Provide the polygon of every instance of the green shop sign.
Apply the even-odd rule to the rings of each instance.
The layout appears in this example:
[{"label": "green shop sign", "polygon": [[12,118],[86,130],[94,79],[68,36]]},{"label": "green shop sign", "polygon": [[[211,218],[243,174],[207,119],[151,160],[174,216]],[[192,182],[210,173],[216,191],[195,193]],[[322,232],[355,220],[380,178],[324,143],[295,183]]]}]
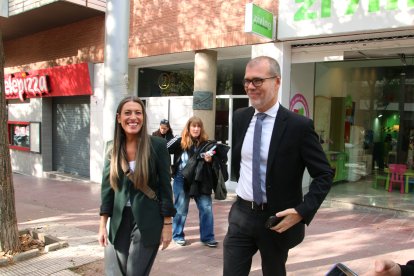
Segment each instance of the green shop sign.
[{"label": "green shop sign", "polygon": [[[403,5],[398,5],[398,2],[405,2],[408,8],[414,7],[414,0],[389,0],[383,1],[382,5],[379,0],[370,0],[366,1],[356,0],[350,0],[346,1],[340,0],[346,8],[340,10],[343,12],[342,16],[354,15],[359,7],[360,5],[361,8],[369,13],[382,13],[387,11],[402,10]],[[294,14],[294,21],[309,20],[320,18],[326,18],[331,17],[333,7],[331,3],[336,1],[334,0],[295,0],[296,4],[298,4],[297,10]],[[314,8],[318,6],[319,3],[321,5],[315,10]]]},{"label": "green shop sign", "polygon": [[265,37],[265,38],[274,39],[274,15],[270,12],[252,3],[246,4],[245,23],[245,32],[252,33]]},{"label": "green shop sign", "polygon": [[279,9],[277,27],[277,36],[278,40],[283,40],[310,37],[328,36],[348,34],[367,33],[371,33],[377,31],[384,31],[407,30],[413,26],[414,10],[414,0],[279,0]]}]

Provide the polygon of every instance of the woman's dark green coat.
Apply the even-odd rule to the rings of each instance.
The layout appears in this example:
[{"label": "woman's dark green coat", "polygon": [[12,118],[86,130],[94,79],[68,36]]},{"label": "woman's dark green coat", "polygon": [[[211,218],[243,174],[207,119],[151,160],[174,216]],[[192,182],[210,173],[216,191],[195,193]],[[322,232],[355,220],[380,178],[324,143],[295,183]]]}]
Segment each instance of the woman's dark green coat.
[{"label": "woman's dark green coat", "polygon": [[110,173],[110,159],[108,155],[105,159],[101,188],[101,200],[100,215],[107,214],[110,218],[109,240],[113,244],[117,234],[122,234],[117,232],[122,219],[123,210],[129,198],[131,202],[131,207],[134,219],[141,233],[142,241],[145,246],[153,246],[160,243],[161,233],[163,226],[163,221],[164,217],[171,217],[175,215],[175,210],[173,206],[173,202],[170,172],[170,157],[166,145],[166,140],[158,137],[150,137],[151,145],[149,187],[155,191],[158,197],[159,202],[149,198],[139,190],[135,189],[133,184],[122,170],[119,170],[118,190],[114,191],[110,185],[109,175]]}]

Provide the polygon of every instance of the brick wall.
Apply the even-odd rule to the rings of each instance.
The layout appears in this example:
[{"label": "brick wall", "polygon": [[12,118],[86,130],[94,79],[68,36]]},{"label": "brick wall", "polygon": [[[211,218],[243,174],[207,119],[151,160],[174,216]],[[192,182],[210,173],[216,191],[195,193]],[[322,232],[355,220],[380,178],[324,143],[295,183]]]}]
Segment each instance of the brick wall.
[{"label": "brick wall", "polygon": [[[169,1],[155,0],[131,0],[131,6],[130,35],[130,46],[129,57],[131,58],[164,54],[169,53],[189,51],[204,49],[226,47],[259,43],[268,41],[257,36],[244,33],[244,23],[245,5],[252,1],[228,0],[224,1],[220,0],[194,0],[190,1],[176,0]],[[254,3],[276,14],[278,5],[277,1],[271,0],[261,0]]]},{"label": "brick wall", "polygon": [[[268,42],[269,40],[258,36],[244,33],[244,24],[245,4],[251,1],[229,0],[173,0],[169,1],[157,0],[131,0],[130,8],[131,12],[130,21],[129,58],[134,58],[172,53],[245,45]],[[86,62],[98,63],[103,62],[104,56],[105,16],[100,16],[8,41],[4,42],[6,59],[5,72],[10,73],[23,70],[27,71],[55,66]],[[276,14],[277,14],[277,0],[261,0],[254,3]]]},{"label": "brick wall", "polygon": [[71,24],[41,32],[20,38],[4,42],[5,56],[6,56],[5,73],[11,73],[22,70],[27,70],[27,71],[55,66],[72,64],[84,62],[103,62],[104,52],[104,24],[105,16],[103,15]]}]

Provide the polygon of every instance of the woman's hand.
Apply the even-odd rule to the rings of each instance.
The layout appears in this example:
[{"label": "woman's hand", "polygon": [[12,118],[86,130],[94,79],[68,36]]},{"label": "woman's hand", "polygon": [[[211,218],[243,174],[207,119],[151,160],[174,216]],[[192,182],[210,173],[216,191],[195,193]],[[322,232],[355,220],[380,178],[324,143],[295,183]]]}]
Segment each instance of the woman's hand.
[{"label": "woman's hand", "polygon": [[103,215],[105,216],[101,216],[99,229],[98,236],[98,241],[100,245],[104,247],[108,245],[108,238],[106,226],[107,221],[108,217],[108,216]]},{"label": "woman's hand", "polygon": [[170,222],[166,223],[165,221],[162,231],[160,244],[162,244],[162,250],[166,249],[169,245],[171,243],[172,237],[172,223]]}]

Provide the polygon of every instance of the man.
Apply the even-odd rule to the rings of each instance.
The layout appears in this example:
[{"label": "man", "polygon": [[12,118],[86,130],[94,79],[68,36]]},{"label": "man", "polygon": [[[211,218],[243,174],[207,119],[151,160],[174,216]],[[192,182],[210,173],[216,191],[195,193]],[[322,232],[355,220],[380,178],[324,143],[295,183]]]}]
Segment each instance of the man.
[{"label": "man", "polygon": [[[234,114],[233,123],[232,166],[238,180],[236,191],[237,199],[230,210],[228,231],[224,240],[224,261],[223,276],[249,275],[253,255],[259,250],[262,258],[262,272],[265,276],[270,275],[275,276],[286,275],[285,265],[289,250],[301,242],[304,237],[304,224],[309,224],[329,191],[332,183],[333,173],[320,144],[311,120],[288,110],[278,103],[278,90],[280,86],[280,68],[276,60],[262,56],[253,59],[247,64],[243,84],[252,106],[237,110]],[[302,189],[302,179],[305,166],[313,179],[308,192],[303,198]],[[265,222],[271,214],[284,219],[269,230],[265,228]],[[256,121],[261,121],[262,129],[260,138],[256,139]]]}]

